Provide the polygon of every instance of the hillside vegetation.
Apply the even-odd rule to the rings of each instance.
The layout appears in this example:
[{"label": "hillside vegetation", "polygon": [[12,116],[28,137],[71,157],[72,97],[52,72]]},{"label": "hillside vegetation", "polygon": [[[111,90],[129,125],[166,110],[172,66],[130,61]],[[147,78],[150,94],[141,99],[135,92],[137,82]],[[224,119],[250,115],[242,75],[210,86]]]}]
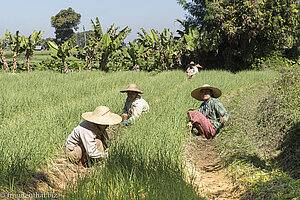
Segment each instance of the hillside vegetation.
[{"label": "hillside vegetation", "polygon": [[300,196],[299,165],[300,161],[299,146],[300,137],[299,116],[299,93],[300,89],[299,78],[299,66],[286,71],[272,84],[256,84],[247,90],[242,90],[237,93],[228,107],[232,115],[232,119],[217,139],[220,154],[225,164],[228,168],[229,174],[244,193],[242,199],[296,199]]}]

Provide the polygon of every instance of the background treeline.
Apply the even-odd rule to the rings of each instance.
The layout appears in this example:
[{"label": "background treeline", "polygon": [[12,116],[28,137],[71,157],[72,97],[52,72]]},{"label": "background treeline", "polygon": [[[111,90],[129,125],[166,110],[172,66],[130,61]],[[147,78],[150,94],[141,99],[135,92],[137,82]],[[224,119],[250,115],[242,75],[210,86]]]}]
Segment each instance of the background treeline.
[{"label": "background treeline", "polygon": [[[52,25],[56,30],[56,39],[39,39],[35,42],[47,49],[51,49],[51,56],[57,60],[46,59],[41,62],[29,64],[28,59],[33,56],[33,52],[27,58],[26,69],[51,69],[62,71],[89,69],[112,70],[126,70],[137,69],[150,71],[155,70],[159,71],[180,68],[185,69],[189,61],[193,60],[208,69],[225,69],[234,71],[257,68],[261,68],[266,60],[273,60],[277,62],[286,61],[293,63],[299,63],[300,23],[299,0],[247,0],[243,1],[227,0],[210,1],[198,0],[187,1],[183,0],[177,0],[188,13],[185,20],[177,20],[182,26],[182,30],[177,30],[179,36],[165,28],[161,33],[153,29],[148,32],[142,28],[137,39],[128,43],[123,42],[131,30],[128,26],[121,30],[113,25],[104,33],[97,17],[94,23],[92,19],[93,30],[75,34],[73,30],[80,24],[80,15],[71,9],[63,10],[51,19]],[[16,69],[17,58],[19,54],[25,51],[21,41],[18,31],[15,35],[5,34],[0,43],[1,63],[3,70]],[[13,60],[7,63],[5,59],[7,45],[13,53]],[[72,21],[63,23],[58,18],[65,19],[65,15],[71,15]],[[25,69],[21,62],[17,68]]]}]

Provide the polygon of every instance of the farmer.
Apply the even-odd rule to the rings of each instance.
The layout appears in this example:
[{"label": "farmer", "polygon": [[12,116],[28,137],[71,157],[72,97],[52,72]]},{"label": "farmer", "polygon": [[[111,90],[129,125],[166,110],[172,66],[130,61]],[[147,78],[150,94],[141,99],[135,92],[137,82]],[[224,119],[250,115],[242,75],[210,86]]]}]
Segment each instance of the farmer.
[{"label": "farmer", "polygon": [[143,112],[145,112],[149,111],[149,107],[148,103],[138,94],[143,94],[144,92],[138,89],[136,84],[129,84],[127,88],[127,89],[121,91],[119,92],[126,93],[127,93],[127,97],[122,113],[123,111],[123,115],[122,115],[124,122],[123,120],[123,125],[128,125],[138,118]]},{"label": "farmer", "polygon": [[85,120],[74,129],[68,137],[66,143],[66,152],[70,160],[76,163],[81,166],[89,159],[94,161],[99,160],[107,156],[108,144],[107,146],[106,140],[109,140],[108,133],[107,135],[106,128],[110,125],[119,124],[122,120],[121,116],[118,115],[111,112],[109,108],[105,106],[99,106],[92,112],[87,112],[82,114],[82,116]]},{"label": "farmer", "polygon": [[198,70],[198,66],[199,68],[203,68],[201,65],[197,64],[196,64],[192,61],[193,62],[190,62],[189,66],[188,64],[187,73],[189,78],[193,78],[199,71]]},{"label": "farmer", "polygon": [[221,96],[221,90],[215,87],[206,84],[196,89],[191,92],[191,96],[196,99],[204,102],[200,106],[198,110],[189,110],[188,113],[189,121],[188,126],[191,131],[194,126],[198,131],[199,136],[196,136],[195,139],[202,140],[212,139],[226,121],[227,122],[229,118],[229,114],[225,109],[222,103],[217,98]]}]

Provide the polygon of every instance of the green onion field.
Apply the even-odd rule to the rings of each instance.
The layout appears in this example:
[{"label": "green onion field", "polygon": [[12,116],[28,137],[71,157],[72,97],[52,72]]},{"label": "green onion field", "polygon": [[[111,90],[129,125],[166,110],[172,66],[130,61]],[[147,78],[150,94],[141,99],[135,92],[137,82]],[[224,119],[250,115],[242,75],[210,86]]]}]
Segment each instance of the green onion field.
[{"label": "green onion field", "polygon": [[195,109],[201,104],[189,95],[192,90],[206,83],[219,87],[225,96],[252,85],[271,81],[279,75],[275,72],[269,71],[246,71],[235,74],[225,71],[207,71],[203,70],[194,79],[188,79],[183,71],[170,71],[157,74],[144,72],[116,72],[110,73],[85,71],[67,74],[61,74],[53,72],[39,72],[12,74],[0,73],[1,90],[0,119],[1,154],[0,159],[0,176],[1,190],[8,191],[22,190],[22,184],[38,169],[45,168],[54,156],[63,154],[64,144],[69,133],[82,121],[81,114],[88,111],[93,111],[96,106],[107,105],[112,111],[121,115],[126,96],[118,91],[123,89],[130,83],[135,83],[146,93],[142,96],[150,104],[150,112],[142,116],[134,125],[127,127],[118,126],[118,137],[112,143],[110,149],[110,156],[101,168],[96,168],[93,176],[81,181],[71,190],[66,192],[65,197],[72,199],[88,199],[92,198],[109,199],[137,199],[141,198],[152,199],[201,199],[197,194],[192,183],[187,182],[183,158],[183,144],[189,136],[186,126],[188,109]]}]

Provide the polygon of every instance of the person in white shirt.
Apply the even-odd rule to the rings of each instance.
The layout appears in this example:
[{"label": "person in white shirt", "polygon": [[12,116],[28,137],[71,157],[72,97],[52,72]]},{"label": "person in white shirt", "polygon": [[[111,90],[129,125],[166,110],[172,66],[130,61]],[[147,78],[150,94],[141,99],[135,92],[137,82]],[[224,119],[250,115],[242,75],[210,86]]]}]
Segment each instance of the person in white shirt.
[{"label": "person in white shirt", "polygon": [[119,92],[126,93],[127,93],[127,98],[124,106],[122,111],[123,113],[122,118],[123,116],[123,125],[128,125],[135,121],[143,112],[145,112],[149,111],[149,107],[148,103],[138,94],[143,94],[144,92],[138,89],[136,84],[129,84],[127,88],[128,89],[122,90]]},{"label": "person in white shirt", "polygon": [[92,112],[87,112],[82,114],[82,116],[85,120],[75,128],[68,137],[66,143],[66,152],[68,157],[71,161],[76,163],[80,166],[84,165],[88,159],[95,160],[99,160],[107,156],[108,147],[106,142],[109,138],[106,129],[109,125],[119,124],[122,120],[122,117],[116,114],[112,113],[108,107],[104,106],[99,106]]},{"label": "person in white shirt", "polygon": [[198,66],[199,68],[203,68],[201,65],[197,64],[196,64],[192,61],[193,62],[190,62],[189,66],[188,64],[187,73],[189,78],[193,78],[195,75],[196,74],[200,71],[198,71]]}]

